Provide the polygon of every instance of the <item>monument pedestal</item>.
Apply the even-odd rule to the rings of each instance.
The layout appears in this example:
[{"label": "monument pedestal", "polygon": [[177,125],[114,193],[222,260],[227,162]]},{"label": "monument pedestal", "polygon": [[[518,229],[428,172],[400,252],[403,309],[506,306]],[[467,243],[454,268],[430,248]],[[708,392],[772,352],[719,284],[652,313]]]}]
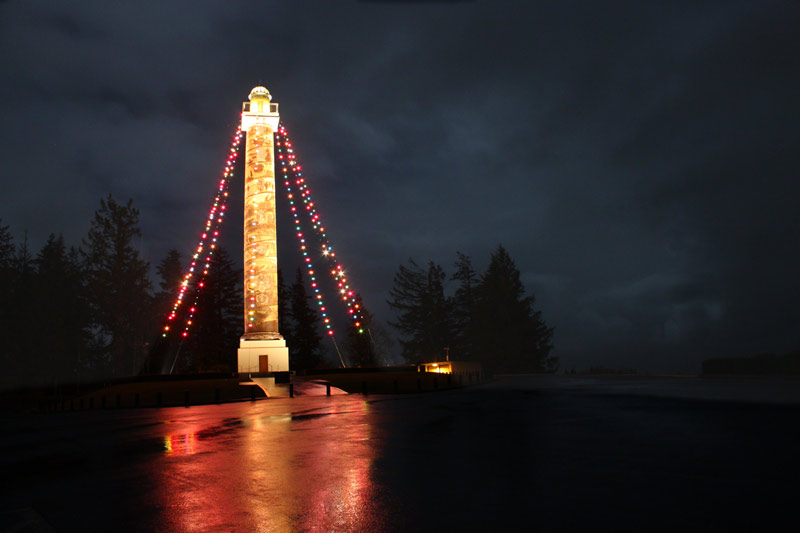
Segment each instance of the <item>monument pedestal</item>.
[{"label": "monument pedestal", "polygon": [[273,372],[282,372],[289,371],[289,355],[285,340],[281,339],[269,340],[254,340],[240,339],[240,346],[238,350],[238,370],[239,374],[261,374]]}]

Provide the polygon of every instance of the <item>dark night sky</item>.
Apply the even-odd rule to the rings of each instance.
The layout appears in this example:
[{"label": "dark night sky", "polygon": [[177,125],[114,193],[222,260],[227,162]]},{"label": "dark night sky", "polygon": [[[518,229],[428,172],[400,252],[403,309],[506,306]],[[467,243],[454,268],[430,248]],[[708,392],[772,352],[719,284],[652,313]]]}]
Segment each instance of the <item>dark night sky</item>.
[{"label": "dark night sky", "polygon": [[[141,211],[142,253],[154,264],[173,246],[186,255],[194,244],[244,100],[253,86],[263,82],[278,102],[331,238],[354,283],[380,320],[392,318],[385,301],[396,267],[410,258],[439,262],[451,273],[456,249],[472,256],[478,270],[485,268],[489,254],[501,241],[516,261],[547,322],[556,327],[556,352],[566,369],[593,365],[628,366],[647,371],[697,371],[703,357],[800,349],[800,216],[797,209],[800,133],[800,5],[796,2],[441,2],[148,2],[59,2],[0,2],[0,115],[4,194],[0,195],[0,217],[20,242],[24,231],[36,251],[52,231],[79,245],[101,197],[132,198]],[[280,244],[282,253],[294,253],[295,242]]]}]

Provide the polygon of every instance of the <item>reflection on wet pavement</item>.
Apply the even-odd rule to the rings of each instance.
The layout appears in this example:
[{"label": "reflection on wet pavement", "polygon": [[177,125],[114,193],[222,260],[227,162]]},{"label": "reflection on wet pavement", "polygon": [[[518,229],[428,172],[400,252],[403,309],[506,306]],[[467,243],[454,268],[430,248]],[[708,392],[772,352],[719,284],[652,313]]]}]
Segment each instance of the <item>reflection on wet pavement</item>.
[{"label": "reflection on wet pavement", "polygon": [[747,382],[636,378],[595,380],[519,376],[467,389],[415,395],[305,397],[180,408],[107,410],[68,413],[4,414],[0,424],[5,433],[0,442],[0,531],[11,530],[34,519],[59,531],[413,531],[618,529],[623,530],[766,530],[786,519],[794,520],[796,485],[800,470],[796,457],[800,442],[800,401],[775,405],[776,389],[782,398],[796,398],[796,382],[768,380]]},{"label": "reflection on wet pavement", "polygon": [[[163,436],[164,454],[158,469],[158,494],[172,527],[183,531],[212,530],[284,531],[302,530],[341,531],[371,530],[374,526],[374,482],[370,472],[379,442],[374,439],[369,403],[357,396],[345,399],[329,399],[327,406],[306,411],[294,409],[289,413],[275,414],[256,408],[248,418],[228,418],[205,428],[201,414],[193,427]],[[259,407],[277,408],[273,405]]]}]

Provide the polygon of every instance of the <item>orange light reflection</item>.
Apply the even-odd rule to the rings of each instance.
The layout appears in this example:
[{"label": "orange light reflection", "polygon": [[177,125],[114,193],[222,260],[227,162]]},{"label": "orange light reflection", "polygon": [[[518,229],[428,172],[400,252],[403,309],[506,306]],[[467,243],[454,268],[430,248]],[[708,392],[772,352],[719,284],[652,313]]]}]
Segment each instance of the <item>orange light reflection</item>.
[{"label": "orange light reflection", "polygon": [[[157,473],[159,486],[154,496],[165,514],[165,521],[171,529],[187,531],[209,530],[278,531],[355,531],[369,529],[370,512],[374,512],[376,490],[372,471],[378,440],[374,439],[370,404],[355,396],[309,397],[248,404],[233,404],[192,408],[199,415],[194,423],[184,431],[163,437],[164,459]],[[229,417],[219,417],[218,412],[229,410]],[[215,416],[204,416],[204,410]]]}]

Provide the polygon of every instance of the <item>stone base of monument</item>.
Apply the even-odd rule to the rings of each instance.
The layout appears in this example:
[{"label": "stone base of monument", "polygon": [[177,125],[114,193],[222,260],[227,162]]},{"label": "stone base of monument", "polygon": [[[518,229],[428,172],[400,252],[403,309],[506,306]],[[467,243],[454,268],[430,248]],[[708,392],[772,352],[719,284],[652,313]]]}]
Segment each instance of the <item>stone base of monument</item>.
[{"label": "stone base of monument", "polygon": [[251,340],[241,339],[238,354],[238,372],[240,375],[245,374],[264,374],[274,372],[285,372],[289,371],[289,361],[288,348],[284,339],[269,340]]}]

